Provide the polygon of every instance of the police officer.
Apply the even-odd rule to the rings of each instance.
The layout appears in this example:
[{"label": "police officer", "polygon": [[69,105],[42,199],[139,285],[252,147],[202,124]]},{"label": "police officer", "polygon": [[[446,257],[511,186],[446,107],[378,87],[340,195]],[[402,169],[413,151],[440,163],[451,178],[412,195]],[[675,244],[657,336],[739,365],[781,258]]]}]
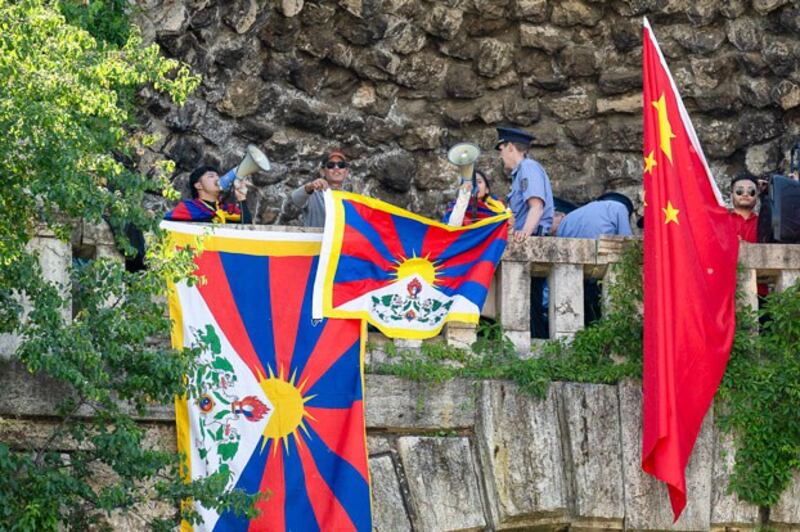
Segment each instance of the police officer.
[{"label": "police officer", "polygon": [[511,192],[508,197],[508,204],[514,216],[514,230],[513,239],[519,242],[530,236],[543,236],[549,234],[554,214],[553,197],[550,181],[543,167],[536,161],[527,156],[528,149],[535,136],[523,130],[503,127],[497,127],[498,139],[495,149],[499,151],[505,169],[511,172],[512,180]]},{"label": "police officer", "polygon": [[551,230],[551,234],[561,237],[597,239],[600,235],[613,235],[628,236],[632,234],[630,223],[630,217],[635,210],[632,201],[623,194],[615,192],[606,192],[595,200],[561,217],[557,211]]}]

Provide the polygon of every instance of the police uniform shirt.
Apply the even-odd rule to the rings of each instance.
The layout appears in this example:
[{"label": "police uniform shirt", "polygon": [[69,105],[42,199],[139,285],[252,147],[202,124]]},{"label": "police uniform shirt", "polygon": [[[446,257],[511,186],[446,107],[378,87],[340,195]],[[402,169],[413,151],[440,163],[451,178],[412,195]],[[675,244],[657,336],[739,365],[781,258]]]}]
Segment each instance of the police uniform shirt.
[{"label": "police uniform shirt", "polygon": [[[554,204],[550,181],[543,167],[536,160],[524,157],[512,172],[512,184],[511,191],[508,197],[508,204],[514,216],[514,230],[521,230],[525,223],[527,215],[530,209],[527,200],[532,197],[541,199],[544,204],[544,209],[538,224],[542,229],[541,235],[547,234],[552,224],[554,212]],[[536,233],[536,226],[533,233]]]},{"label": "police uniform shirt", "polygon": [[632,234],[629,218],[629,212],[624,205],[616,201],[599,200],[591,202],[586,205],[575,210],[565,216],[558,227],[556,234],[559,237],[596,239],[601,235],[615,235],[628,236]]}]

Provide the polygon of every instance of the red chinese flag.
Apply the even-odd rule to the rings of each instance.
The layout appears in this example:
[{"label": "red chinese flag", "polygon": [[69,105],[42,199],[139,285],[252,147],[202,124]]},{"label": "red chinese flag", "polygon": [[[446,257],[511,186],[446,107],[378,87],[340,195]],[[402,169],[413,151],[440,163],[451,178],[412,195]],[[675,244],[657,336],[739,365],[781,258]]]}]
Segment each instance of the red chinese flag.
[{"label": "red chinese flag", "polygon": [[650,27],[645,19],[643,45],[644,189],[645,193],[644,258],[644,317],[643,436],[642,469],[667,484],[676,521],[686,504],[685,469],[704,417],[718,388],[727,364],[735,330],[735,294],[738,241],[731,218],[724,206],[685,108]]}]

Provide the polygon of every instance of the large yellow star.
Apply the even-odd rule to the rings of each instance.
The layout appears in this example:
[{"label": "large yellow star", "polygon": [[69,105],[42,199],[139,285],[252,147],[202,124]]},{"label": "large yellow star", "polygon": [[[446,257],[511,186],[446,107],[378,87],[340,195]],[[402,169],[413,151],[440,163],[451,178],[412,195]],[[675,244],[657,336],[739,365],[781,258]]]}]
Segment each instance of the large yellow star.
[{"label": "large yellow star", "polygon": [[644,158],[644,165],[645,163],[644,173],[652,173],[652,169],[657,165],[654,155],[654,151],[651,150],[649,154]]},{"label": "large yellow star", "polygon": [[671,139],[676,138],[672,131],[667,112],[667,106],[663,92],[657,101],[651,102],[658,112],[659,140],[659,144],[660,148],[672,163],[671,146]]},{"label": "large yellow star", "polygon": [[678,217],[679,210],[675,209],[672,205],[670,201],[667,202],[667,207],[662,209],[665,215],[665,224],[672,222],[679,224]]}]

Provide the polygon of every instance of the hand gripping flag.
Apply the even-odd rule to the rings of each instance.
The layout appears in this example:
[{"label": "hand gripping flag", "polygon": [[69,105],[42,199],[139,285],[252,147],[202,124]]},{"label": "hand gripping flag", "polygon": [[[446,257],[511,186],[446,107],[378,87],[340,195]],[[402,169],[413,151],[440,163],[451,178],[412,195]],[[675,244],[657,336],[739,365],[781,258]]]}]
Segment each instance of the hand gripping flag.
[{"label": "hand gripping flag", "polygon": [[427,339],[438,334],[445,323],[454,320],[477,324],[495,268],[505,249],[510,214],[506,211],[464,227],[453,227],[420,216],[378,200],[347,192],[329,191],[325,193],[326,221],[319,267],[315,284],[314,317],[361,318],[376,326],[388,337]]},{"label": "hand gripping flag", "polygon": [[644,234],[644,312],[643,435],[642,466],[645,471],[667,484],[675,520],[679,517],[686,503],[685,469],[702,422],[722,379],[730,353],[735,329],[735,295],[738,242],[733,226],[711,174],[692,125],[648,22],[645,19],[643,44],[644,166],[645,213]]},{"label": "hand gripping flag", "polygon": [[261,514],[253,520],[227,512],[219,513],[197,506],[203,520],[200,530],[234,531],[335,530],[371,530],[371,521],[364,420],[362,368],[363,338],[361,321],[311,319],[311,297],[321,238],[319,234],[266,232],[218,228],[202,237],[207,228],[191,224],[161,222],[177,246],[196,246],[201,235],[202,253],[196,257],[197,274],[205,280],[189,287],[185,282],[172,287],[169,301],[174,347],[203,345],[196,372],[189,376],[190,396],[176,399],[179,450],[186,456],[191,479],[201,478],[218,471],[230,471],[230,487],[267,495],[258,505]]}]

